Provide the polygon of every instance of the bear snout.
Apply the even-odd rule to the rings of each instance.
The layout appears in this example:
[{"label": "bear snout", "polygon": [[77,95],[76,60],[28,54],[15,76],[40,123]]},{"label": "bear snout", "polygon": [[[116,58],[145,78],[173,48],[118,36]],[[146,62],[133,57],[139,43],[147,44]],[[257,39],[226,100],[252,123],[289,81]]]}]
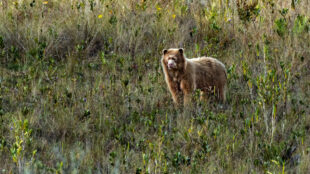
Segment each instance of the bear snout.
[{"label": "bear snout", "polygon": [[169,69],[174,68],[176,68],[176,64],[173,60],[169,60],[168,63],[168,67]]}]

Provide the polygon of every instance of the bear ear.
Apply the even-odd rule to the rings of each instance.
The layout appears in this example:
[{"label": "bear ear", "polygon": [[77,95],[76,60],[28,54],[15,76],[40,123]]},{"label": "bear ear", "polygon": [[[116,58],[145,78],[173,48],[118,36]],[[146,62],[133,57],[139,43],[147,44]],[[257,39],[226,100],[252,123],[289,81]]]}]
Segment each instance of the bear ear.
[{"label": "bear ear", "polygon": [[183,48],[180,48],[179,51],[180,54],[183,54],[184,50]]},{"label": "bear ear", "polygon": [[164,55],[168,52],[167,48],[166,50],[165,48],[162,52]]}]

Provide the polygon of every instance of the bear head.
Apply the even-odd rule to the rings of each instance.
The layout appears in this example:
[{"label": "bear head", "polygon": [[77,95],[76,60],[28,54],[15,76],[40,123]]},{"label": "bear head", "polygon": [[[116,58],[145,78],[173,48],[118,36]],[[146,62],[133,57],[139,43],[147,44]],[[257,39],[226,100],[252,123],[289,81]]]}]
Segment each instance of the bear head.
[{"label": "bear head", "polygon": [[168,68],[168,70],[174,71],[183,70],[185,66],[185,58],[183,53],[183,49],[181,48],[173,48],[169,49],[164,49],[163,52],[163,61],[164,65]]}]

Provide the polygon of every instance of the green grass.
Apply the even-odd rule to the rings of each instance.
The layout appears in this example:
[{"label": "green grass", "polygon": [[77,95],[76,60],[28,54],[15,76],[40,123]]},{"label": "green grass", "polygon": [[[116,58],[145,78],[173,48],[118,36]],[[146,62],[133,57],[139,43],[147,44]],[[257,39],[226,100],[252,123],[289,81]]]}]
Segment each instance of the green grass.
[{"label": "green grass", "polygon": [[[49,1],[0,1],[0,160],[0,173],[179,173],[307,173],[310,169],[310,136],[310,44],[310,3],[306,1],[285,0],[265,1],[225,1],[219,0],[190,2],[185,0],[165,1],[78,0],[53,2]],[[171,47],[184,47],[187,57],[212,56],[217,58],[225,64],[228,72],[227,102],[224,108],[212,100],[205,103],[197,103],[192,108],[186,109],[175,108],[165,82],[160,62],[162,49]]]}]

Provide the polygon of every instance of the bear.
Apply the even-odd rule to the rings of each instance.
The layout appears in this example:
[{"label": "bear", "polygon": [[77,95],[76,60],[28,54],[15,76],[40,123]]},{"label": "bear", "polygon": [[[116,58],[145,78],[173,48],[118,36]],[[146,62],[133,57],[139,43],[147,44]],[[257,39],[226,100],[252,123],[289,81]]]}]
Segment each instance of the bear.
[{"label": "bear", "polygon": [[205,57],[193,58],[189,59],[185,57],[183,48],[172,48],[168,49],[164,49],[162,52],[162,57],[161,62],[166,82],[168,86],[169,90],[172,95],[173,101],[177,106],[182,104],[185,106],[191,103],[192,99],[192,95],[195,90],[199,89],[202,92],[200,98],[206,100],[206,96],[211,94],[215,94],[220,102],[225,102],[225,88],[227,80],[227,74],[225,66],[223,63],[216,59],[211,57]]}]

